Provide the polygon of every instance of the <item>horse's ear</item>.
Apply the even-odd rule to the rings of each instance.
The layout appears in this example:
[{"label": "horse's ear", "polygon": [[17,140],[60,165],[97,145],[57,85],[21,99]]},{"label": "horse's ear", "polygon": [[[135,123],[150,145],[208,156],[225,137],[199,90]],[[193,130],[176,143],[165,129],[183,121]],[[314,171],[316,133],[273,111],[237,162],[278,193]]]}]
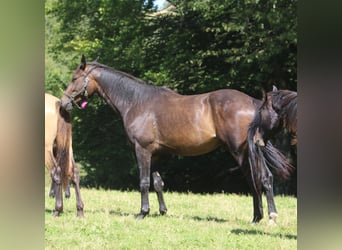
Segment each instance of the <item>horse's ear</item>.
[{"label": "horse's ear", "polygon": [[99,58],[99,56],[97,56],[97,59],[96,57],[95,62],[98,62]]},{"label": "horse's ear", "polygon": [[81,64],[80,68],[81,70],[85,70],[86,64],[86,59],[84,55],[83,54],[81,60]]},{"label": "horse's ear", "polygon": [[273,92],[278,91],[277,87],[273,85],[273,89],[272,90]]}]

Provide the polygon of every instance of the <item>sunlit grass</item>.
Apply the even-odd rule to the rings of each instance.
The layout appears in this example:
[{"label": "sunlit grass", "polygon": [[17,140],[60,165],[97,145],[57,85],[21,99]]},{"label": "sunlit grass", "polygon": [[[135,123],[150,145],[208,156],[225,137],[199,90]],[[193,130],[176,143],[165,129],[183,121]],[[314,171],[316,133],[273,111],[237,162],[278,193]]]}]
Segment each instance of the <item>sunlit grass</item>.
[{"label": "sunlit grass", "polygon": [[[252,200],[251,196],[244,196],[229,194],[216,194],[212,195],[206,194],[165,193],[165,198],[168,209],[167,215],[159,216],[159,209],[156,196],[152,191],[150,195],[151,211],[149,216],[143,220],[139,221],[134,218],[140,208],[140,193],[89,189],[81,188],[82,196],[85,206],[85,218],[81,219],[76,217],[76,205],[74,192],[69,200],[64,200],[64,213],[58,218],[51,217],[54,206],[54,199],[48,198],[48,188],[46,188],[45,217],[45,241],[46,249],[297,249],[297,198],[279,196],[275,197],[279,215],[277,227],[271,227],[267,225],[268,221],[266,217],[257,225],[251,225],[253,211]],[[263,212],[267,213],[266,206]]]}]

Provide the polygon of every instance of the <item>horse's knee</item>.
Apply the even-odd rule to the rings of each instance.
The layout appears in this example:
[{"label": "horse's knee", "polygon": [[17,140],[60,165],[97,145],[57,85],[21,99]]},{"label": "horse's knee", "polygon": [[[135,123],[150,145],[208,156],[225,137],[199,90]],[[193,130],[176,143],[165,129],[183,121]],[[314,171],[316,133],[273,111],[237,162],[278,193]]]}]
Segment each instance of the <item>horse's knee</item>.
[{"label": "horse's knee", "polygon": [[140,191],[143,192],[148,192],[150,185],[150,179],[149,177],[145,177],[141,179],[140,182]]}]

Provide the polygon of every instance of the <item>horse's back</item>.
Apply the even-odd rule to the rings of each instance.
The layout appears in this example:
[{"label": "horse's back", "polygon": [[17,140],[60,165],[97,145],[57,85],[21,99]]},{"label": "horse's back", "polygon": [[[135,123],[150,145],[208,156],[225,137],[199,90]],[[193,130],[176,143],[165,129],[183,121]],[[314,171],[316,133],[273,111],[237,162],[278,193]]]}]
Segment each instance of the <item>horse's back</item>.
[{"label": "horse's back", "polygon": [[45,130],[48,128],[53,127],[57,128],[57,122],[59,109],[60,101],[58,98],[50,94],[45,93]]}]

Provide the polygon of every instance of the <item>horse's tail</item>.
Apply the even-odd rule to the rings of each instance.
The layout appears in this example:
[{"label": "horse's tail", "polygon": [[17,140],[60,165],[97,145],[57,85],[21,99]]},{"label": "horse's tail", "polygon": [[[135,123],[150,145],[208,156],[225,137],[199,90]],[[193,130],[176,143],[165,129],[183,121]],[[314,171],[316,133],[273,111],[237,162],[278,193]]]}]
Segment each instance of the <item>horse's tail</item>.
[{"label": "horse's tail", "polygon": [[252,180],[254,187],[257,192],[261,192],[260,187],[262,179],[262,175],[264,170],[264,168],[266,165],[265,159],[261,149],[260,145],[264,145],[263,139],[260,134],[259,131],[259,126],[261,121],[261,117],[260,112],[257,111],[253,120],[249,127],[248,132],[247,142],[248,146],[248,159],[250,167],[251,174]]},{"label": "horse's tail", "polygon": [[64,190],[68,184],[69,178],[72,174],[73,161],[72,144],[72,131],[71,118],[70,114],[66,111],[58,107],[59,112],[58,119],[57,127],[56,146],[56,159],[57,163],[61,168],[61,180]]},{"label": "horse's tail", "polygon": [[274,147],[270,141],[266,142],[266,146],[262,148],[263,156],[264,154],[267,165],[274,169],[275,173],[279,176],[284,179],[288,179],[290,177],[291,173],[294,168],[287,159],[279,150]]},{"label": "horse's tail", "polygon": [[264,141],[263,134],[260,133],[261,129],[263,129],[261,126],[261,116],[260,112],[256,112],[254,119],[250,125],[248,131],[248,159],[251,167],[251,171],[254,171],[254,176],[258,178],[258,181],[261,181],[262,175],[265,168],[269,166],[274,170],[277,175],[284,179],[289,178],[293,167],[286,158],[279,150],[275,148],[269,140],[265,143]]}]

